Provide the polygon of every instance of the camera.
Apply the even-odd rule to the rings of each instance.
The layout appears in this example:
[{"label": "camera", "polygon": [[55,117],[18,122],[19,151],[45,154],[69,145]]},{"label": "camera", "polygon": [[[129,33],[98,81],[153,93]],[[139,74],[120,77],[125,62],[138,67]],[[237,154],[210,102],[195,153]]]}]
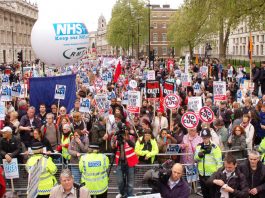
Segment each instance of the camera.
[{"label": "camera", "polygon": [[117,136],[118,145],[119,144],[123,144],[124,137],[125,133],[125,130],[129,130],[128,129],[127,127],[124,123],[121,122],[117,123],[117,127],[118,129],[115,135]]}]

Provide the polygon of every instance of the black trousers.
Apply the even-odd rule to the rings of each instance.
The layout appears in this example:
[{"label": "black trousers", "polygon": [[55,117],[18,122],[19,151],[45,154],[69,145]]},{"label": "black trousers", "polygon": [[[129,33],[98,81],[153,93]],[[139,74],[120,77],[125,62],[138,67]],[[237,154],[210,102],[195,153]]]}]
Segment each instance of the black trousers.
[{"label": "black trousers", "polygon": [[49,198],[49,195],[38,195],[37,198]]},{"label": "black trousers", "polygon": [[206,187],[206,182],[210,176],[199,176],[199,179],[202,192],[203,196],[203,198],[211,198],[210,187],[209,189],[207,185]]},{"label": "black trousers", "polygon": [[[107,198],[108,191],[104,192],[103,194],[97,195],[91,195],[91,198]],[[80,198],[82,198],[81,196]]]}]

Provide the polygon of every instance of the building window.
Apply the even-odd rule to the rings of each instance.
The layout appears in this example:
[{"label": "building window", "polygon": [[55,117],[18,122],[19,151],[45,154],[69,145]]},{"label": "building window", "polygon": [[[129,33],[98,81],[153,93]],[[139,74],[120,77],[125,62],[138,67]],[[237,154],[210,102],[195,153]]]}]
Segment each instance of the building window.
[{"label": "building window", "polygon": [[167,47],[162,47],[162,55],[167,55]]},{"label": "building window", "polygon": [[257,35],[257,42],[259,42],[259,35]]},{"label": "building window", "polygon": [[153,24],[153,28],[157,28],[157,23],[155,21]]},{"label": "building window", "polygon": [[239,55],[242,55],[242,46],[240,46],[240,50]]},{"label": "building window", "polygon": [[236,55],[238,55],[238,46],[236,46]]},{"label": "building window", "polygon": [[162,33],[162,41],[165,42],[167,41],[167,34],[166,33]]},{"label": "building window", "polygon": [[162,28],[166,28],[166,23],[162,23]]},{"label": "building window", "polygon": [[263,46],[262,44],[260,50],[260,55],[264,55],[264,51]]},{"label": "building window", "polygon": [[243,48],[243,54],[241,55],[245,55],[246,54],[245,47],[244,45]]},{"label": "building window", "polygon": [[261,42],[264,42],[264,35],[261,35]]},{"label": "building window", "polygon": [[153,47],[155,57],[156,56],[158,55],[158,47]]},{"label": "building window", "polygon": [[157,33],[153,33],[153,41],[156,42],[158,41],[158,38]]},{"label": "building window", "polygon": [[259,45],[256,45],[256,56],[260,55],[259,54]]}]

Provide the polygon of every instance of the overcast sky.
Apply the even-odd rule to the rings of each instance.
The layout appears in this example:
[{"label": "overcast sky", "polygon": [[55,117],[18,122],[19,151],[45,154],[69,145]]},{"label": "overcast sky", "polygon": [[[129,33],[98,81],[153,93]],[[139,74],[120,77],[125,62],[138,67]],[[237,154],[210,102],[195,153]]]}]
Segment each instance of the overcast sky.
[{"label": "overcast sky", "polygon": [[[51,18],[55,21],[65,19],[71,19],[71,20],[75,19],[81,21],[85,23],[89,31],[93,31],[97,29],[97,20],[102,13],[106,19],[108,23],[111,17],[111,12],[112,8],[116,1],[117,0],[30,0],[30,2],[37,2],[39,9],[39,17],[47,19],[47,18]],[[159,4],[161,5],[166,4],[170,4],[171,8],[176,8],[180,6],[183,2],[183,0],[150,0],[150,4]]]}]

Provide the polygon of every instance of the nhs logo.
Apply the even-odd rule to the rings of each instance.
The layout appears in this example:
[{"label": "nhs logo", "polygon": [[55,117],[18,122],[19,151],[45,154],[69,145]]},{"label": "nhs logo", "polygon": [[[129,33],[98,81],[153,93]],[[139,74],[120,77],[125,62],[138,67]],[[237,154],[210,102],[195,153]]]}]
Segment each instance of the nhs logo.
[{"label": "nhs logo", "polygon": [[82,23],[55,23],[53,25],[55,32],[56,36],[60,36],[75,35],[88,34],[88,32],[85,25]]}]

